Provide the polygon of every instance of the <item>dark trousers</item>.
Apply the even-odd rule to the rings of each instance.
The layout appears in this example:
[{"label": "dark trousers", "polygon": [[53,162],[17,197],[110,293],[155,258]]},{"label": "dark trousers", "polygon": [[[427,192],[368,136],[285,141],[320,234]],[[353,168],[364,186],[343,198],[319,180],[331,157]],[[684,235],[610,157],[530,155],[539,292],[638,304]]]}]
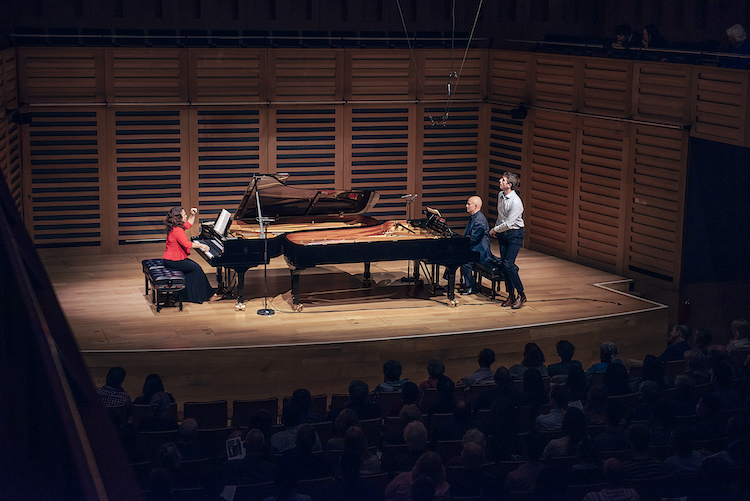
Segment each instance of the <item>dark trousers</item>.
[{"label": "dark trousers", "polygon": [[497,234],[499,245],[502,270],[505,276],[506,287],[510,295],[517,291],[522,294],[524,289],[518,273],[518,268],[515,264],[516,258],[522,246],[525,232],[523,228],[515,230],[510,230]]},{"label": "dark trousers", "polygon": [[204,272],[199,264],[189,259],[174,261],[164,259],[164,265],[166,268],[175,269],[183,272],[185,276],[186,285],[184,290],[181,293],[182,300],[188,302],[201,303],[210,299],[214,292]]}]

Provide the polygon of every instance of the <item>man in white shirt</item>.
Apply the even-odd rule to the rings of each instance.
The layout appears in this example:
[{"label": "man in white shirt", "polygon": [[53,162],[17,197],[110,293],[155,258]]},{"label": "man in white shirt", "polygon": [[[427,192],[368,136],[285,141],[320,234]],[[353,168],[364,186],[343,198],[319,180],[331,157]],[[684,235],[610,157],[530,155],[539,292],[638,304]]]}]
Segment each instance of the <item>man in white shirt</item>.
[{"label": "man in white shirt", "polygon": [[514,190],[519,184],[520,179],[517,174],[510,172],[505,172],[499,182],[500,193],[498,194],[497,219],[495,226],[490,231],[490,236],[496,236],[499,243],[501,259],[501,265],[504,273],[508,297],[502,306],[520,309],[526,301],[523,285],[518,274],[518,268],[515,264],[515,260],[523,244],[524,235],[523,204]]}]

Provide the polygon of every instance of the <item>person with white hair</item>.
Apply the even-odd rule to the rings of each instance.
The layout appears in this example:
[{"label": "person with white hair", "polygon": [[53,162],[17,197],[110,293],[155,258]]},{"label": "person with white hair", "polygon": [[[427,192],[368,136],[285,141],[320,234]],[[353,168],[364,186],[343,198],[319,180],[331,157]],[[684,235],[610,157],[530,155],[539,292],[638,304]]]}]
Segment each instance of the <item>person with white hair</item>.
[{"label": "person with white hair", "polygon": [[[750,42],[747,41],[747,35],[743,25],[737,24],[726,30],[728,41],[726,52],[730,54],[750,56]],[[727,68],[746,69],[750,66],[750,57],[722,57],[719,61],[719,66]]]}]

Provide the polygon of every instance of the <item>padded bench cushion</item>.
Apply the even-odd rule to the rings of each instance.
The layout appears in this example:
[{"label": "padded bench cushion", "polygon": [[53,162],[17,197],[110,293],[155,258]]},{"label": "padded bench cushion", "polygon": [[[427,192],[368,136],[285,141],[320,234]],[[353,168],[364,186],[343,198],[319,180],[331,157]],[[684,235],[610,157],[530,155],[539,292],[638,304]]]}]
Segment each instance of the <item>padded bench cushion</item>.
[{"label": "padded bench cushion", "polygon": [[484,262],[474,262],[474,269],[485,277],[492,279],[502,279],[503,277],[502,271],[500,267],[500,263],[496,261],[488,261]]},{"label": "padded bench cushion", "polygon": [[163,263],[163,259],[150,259],[142,261],[144,272],[148,277],[153,288],[160,291],[175,291],[185,289],[185,278],[182,271],[165,268]]}]

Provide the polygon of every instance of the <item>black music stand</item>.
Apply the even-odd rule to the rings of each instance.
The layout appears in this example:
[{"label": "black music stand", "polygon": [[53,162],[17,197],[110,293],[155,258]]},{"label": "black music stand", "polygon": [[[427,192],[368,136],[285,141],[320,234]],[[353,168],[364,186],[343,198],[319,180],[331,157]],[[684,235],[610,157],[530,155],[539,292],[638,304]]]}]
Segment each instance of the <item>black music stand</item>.
[{"label": "black music stand", "polygon": [[264,243],[264,308],[257,310],[257,314],[263,316],[272,316],[276,312],[268,307],[267,276],[268,254],[268,241],[264,224],[274,220],[262,217],[262,210],[257,186],[258,178],[255,178],[256,187],[255,192],[258,215],[257,219],[260,229],[260,236]]}]

